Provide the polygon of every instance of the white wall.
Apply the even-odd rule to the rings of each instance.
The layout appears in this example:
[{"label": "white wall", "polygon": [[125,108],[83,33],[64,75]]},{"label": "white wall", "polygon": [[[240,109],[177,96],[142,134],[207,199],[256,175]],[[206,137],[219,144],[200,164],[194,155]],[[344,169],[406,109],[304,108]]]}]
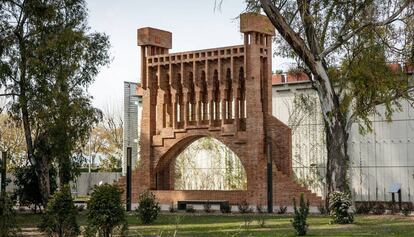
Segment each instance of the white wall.
[{"label": "white wall", "polygon": [[[349,153],[351,161],[351,186],[356,200],[391,200],[391,195],[386,191],[392,183],[401,183],[403,201],[413,201],[412,193],[414,188],[414,110],[407,101],[403,101],[403,111],[394,113],[393,122],[387,122],[383,116],[376,116],[371,119],[373,123],[373,132],[364,136],[360,135],[358,129],[358,124],[353,125],[349,140]],[[306,180],[308,187],[322,196],[324,192],[324,181],[326,158],[326,152],[324,134],[324,128],[321,116],[320,108],[316,93],[310,88],[310,84],[306,82],[273,86],[273,115],[292,127],[293,136],[292,141],[292,154],[294,171],[299,180]],[[295,93],[308,95],[310,100],[315,102],[311,114],[298,112],[294,103]],[[382,107],[378,108],[383,111]]]}]

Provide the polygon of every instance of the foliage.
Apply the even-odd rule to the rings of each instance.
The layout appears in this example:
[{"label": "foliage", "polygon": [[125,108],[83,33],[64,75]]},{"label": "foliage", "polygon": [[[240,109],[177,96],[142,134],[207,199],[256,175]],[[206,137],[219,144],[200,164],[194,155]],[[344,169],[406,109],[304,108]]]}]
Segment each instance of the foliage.
[{"label": "foliage", "polygon": [[410,203],[404,203],[402,207],[402,210],[401,211],[404,216],[409,216],[413,210],[413,206],[412,202],[408,202]]},{"label": "foliage", "polygon": [[23,131],[21,122],[13,119],[9,114],[3,113],[0,104],[0,151],[6,151],[9,157],[7,167],[8,171],[12,171],[16,167],[22,166],[26,163],[25,154],[25,148]]},{"label": "foliage", "polygon": [[97,232],[100,236],[107,237],[111,236],[115,228],[119,228],[121,231],[125,231],[126,226],[126,216],[123,203],[122,204],[121,196],[122,192],[118,186],[114,185],[105,184],[103,185],[95,187],[88,203],[88,208],[89,212],[87,218],[87,223],[86,234],[89,236],[94,236]]},{"label": "foliage", "polygon": [[229,203],[224,203],[220,205],[220,211],[223,213],[231,213],[231,205],[230,207]]},{"label": "foliage", "polygon": [[[176,158],[175,171],[175,190],[245,190],[247,183],[246,172],[240,160],[237,156],[231,149],[221,142],[211,137],[204,137],[195,141],[191,144]],[[198,160],[207,158],[209,159],[208,166],[200,167],[201,162]]]},{"label": "foliage", "polygon": [[307,218],[307,217],[309,213],[309,200],[305,201],[304,195],[305,194],[301,193],[299,205],[299,208],[297,208],[296,201],[295,197],[293,200],[294,214],[294,219],[292,220],[292,224],[295,230],[297,235],[301,236],[306,235],[308,229]]},{"label": "foliage", "polygon": [[333,223],[342,224],[349,224],[354,222],[353,214],[349,212],[349,208],[352,206],[350,195],[347,193],[339,192],[335,191],[337,192],[332,192],[329,198],[329,208]]},{"label": "foliage", "polygon": [[169,207],[169,212],[171,213],[175,213],[177,211],[175,207],[174,208],[174,203],[172,202]]},{"label": "foliage", "polygon": [[[30,165],[20,167],[16,167],[14,170],[15,181],[14,182],[17,187],[15,194],[19,201],[19,204],[25,206],[34,206],[34,212],[36,212],[37,208],[42,206],[42,196],[39,187],[37,175],[34,168]],[[56,180],[56,173],[54,169],[51,169],[49,174],[51,187],[51,194],[57,189],[55,178]]]},{"label": "foliage", "polygon": [[259,204],[257,204],[256,207],[256,211],[259,213],[265,213],[265,209],[264,206],[263,206]]},{"label": "foliage", "polygon": [[356,204],[356,208],[355,213],[358,214],[365,214],[365,215],[370,213],[373,207],[372,203],[370,202],[361,202]]},{"label": "foliage", "polygon": [[400,103],[401,99],[412,101],[412,80],[399,69],[391,68],[390,62],[413,63],[414,53],[414,29],[413,25],[414,13],[413,2],[404,0],[342,1],[335,1],[317,0],[313,1],[275,0],[245,0],[248,11],[259,13],[263,11],[269,18],[281,36],[275,38],[277,47],[276,52],[281,56],[295,59],[297,63],[296,67],[303,70],[309,76],[312,86],[318,94],[325,128],[327,151],[327,167],[326,178],[328,195],[334,191],[349,191],[348,174],[349,157],[347,149],[348,135],[353,123],[359,123],[361,133],[370,132],[372,124],[369,118],[373,115],[379,114],[381,110],[377,105],[382,105],[385,110],[385,117],[391,120],[391,115],[402,108]]},{"label": "foliage", "polygon": [[5,193],[4,192],[4,196],[0,196],[0,217],[1,215],[0,222],[0,237],[3,237],[16,236],[18,228],[17,225],[15,215],[16,217],[16,214],[13,208],[15,204],[15,201],[11,198],[9,194]]},{"label": "foliage", "polygon": [[186,205],[186,210],[184,210],[188,213],[195,213],[196,210],[194,209],[193,205]]},{"label": "foliage", "polygon": [[399,206],[398,203],[392,202],[387,202],[386,205],[387,205],[387,209],[390,210],[391,214],[396,214],[400,212]]},{"label": "foliage", "polygon": [[253,212],[253,210],[247,202],[245,199],[244,201],[243,201],[237,205],[238,207],[239,212],[243,214],[249,213]]},{"label": "foliage", "polygon": [[211,204],[208,200],[203,206],[204,212],[209,213],[214,212],[214,210],[212,210],[211,205]]},{"label": "foliage", "polygon": [[264,213],[259,213],[255,216],[256,218],[256,220],[259,226],[259,227],[264,228],[266,224],[266,216],[262,214]]},{"label": "foliage", "polygon": [[96,160],[99,160],[99,169],[102,171],[114,171],[121,168],[121,162],[123,153],[122,148],[123,120],[123,115],[121,111],[114,107],[116,106],[108,105],[103,110],[103,119],[93,128],[89,137],[89,140],[87,146],[86,143],[84,149],[92,161],[92,166],[94,166]]},{"label": "foliage", "polygon": [[379,202],[375,204],[372,211],[373,213],[373,214],[377,215],[381,215],[385,214],[386,210],[386,208],[384,204]]},{"label": "foliage", "polygon": [[160,207],[156,199],[154,194],[148,191],[146,191],[141,194],[140,194],[138,202],[138,207],[136,210],[136,214],[143,224],[150,224],[154,222],[157,218],[159,213],[160,213]]},{"label": "foliage", "polygon": [[93,82],[101,66],[109,64],[109,41],[106,35],[98,33],[91,33],[87,23],[88,13],[85,0],[64,1],[60,0],[36,0],[28,1],[19,0],[15,1],[3,1],[0,18],[1,31],[0,86],[12,103],[9,111],[17,121],[22,121],[28,160],[35,167],[42,196],[42,202],[47,203],[50,193],[49,172],[54,162],[58,166],[60,183],[67,184],[73,177],[72,154],[81,147],[88,135],[93,124],[100,120],[100,112],[93,107],[87,89]]},{"label": "foliage", "polygon": [[39,229],[44,232],[49,236],[54,237],[78,236],[80,232],[79,226],[76,218],[77,210],[72,199],[69,186],[65,185],[60,191],[55,193],[52,197],[47,206],[43,215],[41,224],[39,225]]},{"label": "foliage", "polygon": [[279,206],[279,209],[277,210],[277,214],[286,214],[287,210],[287,206]]},{"label": "foliage", "polygon": [[326,215],[327,213],[327,212],[326,208],[324,204],[320,203],[318,206],[318,210],[321,215]]}]

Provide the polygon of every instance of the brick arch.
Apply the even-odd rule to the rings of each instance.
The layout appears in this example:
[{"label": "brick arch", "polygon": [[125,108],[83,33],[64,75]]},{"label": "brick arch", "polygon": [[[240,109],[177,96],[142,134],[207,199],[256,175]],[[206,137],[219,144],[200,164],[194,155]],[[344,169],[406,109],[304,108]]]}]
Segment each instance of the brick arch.
[{"label": "brick arch", "polygon": [[[308,197],[313,197],[310,202],[319,206],[321,199],[296,183],[292,178],[291,153],[291,130],[272,116],[271,96],[272,56],[271,39],[275,30],[267,17],[251,13],[247,13],[240,16],[240,28],[244,36],[244,44],[220,48],[206,49],[189,52],[169,53],[172,45],[172,33],[152,28],[142,28],[138,30],[138,44],[143,52],[141,56],[142,104],[142,114],[140,136],[140,161],[132,176],[132,200],[137,200],[139,193],[148,189],[154,192],[162,205],[187,199],[198,200],[226,200],[235,203],[245,200],[252,204],[263,204],[270,189],[267,183],[267,171],[272,171],[273,204],[289,205],[293,197],[302,192]],[[174,158],[192,142],[204,136],[211,136],[229,147],[239,158],[246,172],[247,180],[247,191],[171,191],[171,178],[169,166]],[[197,91],[188,93],[194,86],[187,83],[189,79],[196,84],[197,90],[201,89],[198,82],[205,79],[204,97]],[[166,106],[164,95],[166,85],[171,88],[171,106]],[[207,116],[201,117],[201,102],[205,102]],[[229,106],[228,100],[238,101]],[[125,186],[125,178],[119,182]],[[274,163],[268,167],[267,160]],[[267,147],[274,147],[270,151]]]},{"label": "brick arch", "polygon": [[162,154],[158,153],[159,157],[160,158],[156,159],[154,165],[156,173],[157,172],[169,167],[169,166],[179,155],[183,151],[194,142],[204,137],[209,137],[213,138],[223,144],[231,150],[238,158],[241,162],[246,173],[247,181],[249,180],[249,176],[247,173],[248,157],[246,156],[246,152],[244,152],[239,148],[243,147],[239,144],[236,144],[229,139],[224,139],[222,136],[211,133],[205,132],[207,133],[201,134],[184,136],[184,137],[180,139],[176,139],[169,149]]}]

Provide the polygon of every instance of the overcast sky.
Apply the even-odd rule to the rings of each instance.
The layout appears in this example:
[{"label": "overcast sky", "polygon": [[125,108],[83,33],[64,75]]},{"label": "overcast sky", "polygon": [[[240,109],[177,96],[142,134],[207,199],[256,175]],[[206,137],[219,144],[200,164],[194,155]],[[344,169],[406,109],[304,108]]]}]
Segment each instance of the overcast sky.
[{"label": "overcast sky", "polygon": [[[112,62],[109,66],[102,69],[95,82],[89,89],[90,94],[94,97],[94,105],[100,108],[104,108],[108,105],[115,106],[123,106],[123,81],[139,82],[140,62],[140,52],[136,40],[136,29],[149,26],[173,32],[173,47],[171,52],[177,52],[228,46],[242,44],[242,36],[239,31],[238,21],[234,19],[245,9],[244,0],[224,0],[220,10],[215,10],[215,0],[153,0],[149,1],[143,0],[87,0],[89,11],[89,24],[94,31],[104,32],[110,37]],[[273,58],[273,70],[287,68],[288,64],[284,60]]]}]

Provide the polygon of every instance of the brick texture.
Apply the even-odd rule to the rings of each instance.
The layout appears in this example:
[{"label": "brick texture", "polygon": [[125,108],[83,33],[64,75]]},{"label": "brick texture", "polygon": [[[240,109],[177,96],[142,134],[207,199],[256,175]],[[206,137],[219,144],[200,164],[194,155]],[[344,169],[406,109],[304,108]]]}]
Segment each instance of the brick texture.
[{"label": "brick texture", "polygon": [[[267,187],[267,144],[272,143],[273,179],[274,205],[291,205],[293,197],[297,197],[303,192],[313,205],[319,205],[323,200],[294,181],[292,176],[291,143],[291,129],[271,115],[271,70],[272,60],[271,39],[275,31],[266,17],[255,14],[242,14],[241,19],[241,30],[244,34],[244,45],[170,54],[167,47],[155,46],[151,37],[161,42],[170,42],[170,35],[164,31],[148,28],[137,32],[145,32],[145,36],[139,43],[144,54],[142,65],[143,104],[140,140],[141,151],[139,164],[132,174],[132,199],[135,203],[139,194],[145,190],[150,189],[162,204],[170,204],[182,200],[228,200],[232,205],[245,201],[252,205],[267,205]],[[247,190],[229,191],[174,190],[174,160],[189,144],[198,139],[206,136],[215,138],[230,148],[240,159],[245,169],[247,177]],[[125,177],[119,180],[119,185],[125,188]],[[266,29],[261,29],[257,26],[266,26]]]}]

